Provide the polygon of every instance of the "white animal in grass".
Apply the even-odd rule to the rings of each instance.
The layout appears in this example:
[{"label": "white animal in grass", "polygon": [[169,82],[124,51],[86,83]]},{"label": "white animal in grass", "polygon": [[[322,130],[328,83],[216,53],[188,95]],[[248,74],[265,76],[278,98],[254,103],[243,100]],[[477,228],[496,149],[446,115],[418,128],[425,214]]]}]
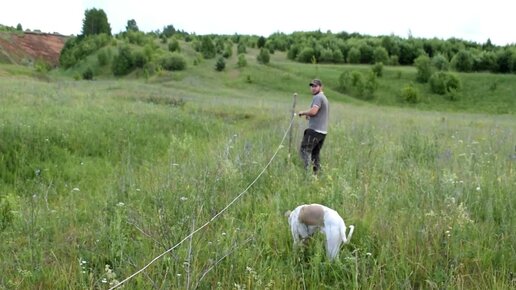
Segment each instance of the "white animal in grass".
[{"label": "white animal in grass", "polygon": [[314,234],[315,232],[320,231],[324,233],[326,237],[326,248],[327,256],[332,260],[337,256],[342,243],[347,244],[350,240],[354,230],[354,226],[350,225],[348,234],[346,237],[346,226],[343,219],[341,217],[336,211],[323,205],[317,204],[311,204],[307,205],[300,205],[292,211],[288,211],[284,214],[288,216],[288,220],[294,241],[294,246],[297,246],[306,239]]}]

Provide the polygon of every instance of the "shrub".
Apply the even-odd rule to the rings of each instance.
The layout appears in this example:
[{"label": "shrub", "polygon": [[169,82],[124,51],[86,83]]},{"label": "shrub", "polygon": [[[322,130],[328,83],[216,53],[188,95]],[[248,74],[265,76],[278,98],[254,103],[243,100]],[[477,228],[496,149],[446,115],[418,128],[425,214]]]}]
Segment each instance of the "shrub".
[{"label": "shrub", "polygon": [[321,51],[321,55],[319,59],[319,62],[324,63],[329,63],[333,62],[333,51],[330,49],[324,49]]},{"label": "shrub", "polygon": [[313,48],[309,47],[305,47],[298,53],[296,59],[298,62],[307,63],[311,63],[313,58],[315,57],[315,53]]},{"label": "shrub", "polygon": [[355,47],[353,47],[349,50],[348,55],[347,62],[352,64],[356,64],[360,63],[360,58],[361,53],[359,49]]},{"label": "shrub", "polygon": [[383,73],[383,64],[382,62],[378,62],[374,64],[372,68],[372,72],[374,73],[376,77],[382,77]]},{"label": "shrub", "polygon": [[414,62],[417,70],[416,79],[418,82],[425,83],[429,80],[432,74],[432,65],[431,60],[428,55],[424,54],[423,54],[416,58]]},{"label": "shrub", "polygon": [[453,68],[458,71],[463,72],[468,72],[472,70],[473,66],[473,58],[470,52],[466,50],[461,50],[453,56],[451,63]]},{"label": "shrub", "polygon": [[113,60],[112,66],[113,74],[116,76],[120,76],[128,74],[133,69],[134,61],[133,56],[131,52],[131,50],[129,46],[123,46],[119,48],[118,54]]},{"label": "shrub", "polygon": [[419,91],[411,84],[407,84],[401,91],[401,97],[403,101],[411,103],[419,103],[420,101],[420,96]]},{"label": "shrub", "polygon": [[374,98],[374,94],[378,87],[378,83],[376,75],[372,72],[370,72],[367,76],[364,86],[364,88],[360,95],[363,99],[369,100]]},{"label": "shrub", "polygon": [[431,91],[434,93],[443,95],[455,91],[460,90],[461,86],[460,79],[456,75],[449,73],[440,71],[433,74],[429,80]]},{"label": "shrub", "polygon": [[178,71],[185,70],[186,68],[186,61],[184,57],[176,53],[172,53],[165,56],[161,58],[160,63],[163,69],[170,71]]},{"label": "shrub", "polygon": [[168,44],[168,50],[171,52],[179,52],[181,51],[180,47],[179,42],[178,40],[174,38]]},{"label": "shrub", "polygon": [[502,73],[509,73],[512,71],[513,67],[513,52],[507,49],[504,49],[497,52],[496,55],[497,72]]},{"label": "shrub", "polygon": [[223,71],[225,68],[225,62],[224,57],[219,57],[215,65],[215,70],[218,71]]},{"label": "shrub", "polygon": [[352,86],[351,78],[351,74],[347,71],[344,72],[339,75],[338,86],[338,90],[343,93],[348,93],[350,90]]},{"label": "shrub", "polygon": [[142,51],[139,50],[134,52],[133,57],[134,67],[139,68],[143,68],[148,61],[147,55]]},{"label": "shrub", "polygon": [[431,58],[433,67],[440,71],[447,71],[449,67],[449,62],[447,58],[443,55],[442,54],[438,54]]},{"label": "shrub", "polygon": [[242,43],[239,43],[237,47],[237,54],[245,54],[246,52],[246,45]]},{"label": "shrub", "polygon": [[373,58],[375,63],[387,63],[389,59],[389,56],[387,50],[383,47],[376,47],[374,50],[373,54]]},{"label": "shrub", "polygon": [[333,52],[333,62],[337,63],[341,63],[344,62],[344,57],[342,51],[339,49],[335,49]]},{"label": "shrub", "polygon": [[232,43],[227,43],[224,48],[224,50],[222,54],[222,55],[224,58],[228,58],[232,56],[233,51],[232,47]]},{"label": "shrub", "polygon": [[239,53],[238,58],[237,66],[241,68],[242,67],[248,66],[247,65],[247,61],[244,54],[240,54]]},{"label": "shrub", "polygon": [[111,50],[109,49],[104,49],[100,51],[99,52],[97,55],[97,59],[100,66],[102,66],[106,65],[110,62],[111,58],[111,54],[110,56]]},{"label": "shrub", "polygon": [[270,61],[270,55],[268,50],[264,48],[263,47],[260,51],[260,52],[257,57],[257,61],[262,64],[268,64]]},{"label": "shrub", "polygon": [[51,69],[51,65],[44,60],[42,59],[37,59],[34,64],[34,67],[37,72],[43,72],[43,73],[47,72]]},{"label": "shrub", "polygon": [[200,50],[199,50],[203,55],[205,59],[210,59],[215,57],[216,55],[216,49],[214,44],[210,37],[206,36],[202,38],[200,46]]},{"label": "shrub", "polygon": [[88,67],[82,74],[82,78],[85,80],[93,80],[93,76],[94,74],[92,69],[90,68],[92,67]]}]

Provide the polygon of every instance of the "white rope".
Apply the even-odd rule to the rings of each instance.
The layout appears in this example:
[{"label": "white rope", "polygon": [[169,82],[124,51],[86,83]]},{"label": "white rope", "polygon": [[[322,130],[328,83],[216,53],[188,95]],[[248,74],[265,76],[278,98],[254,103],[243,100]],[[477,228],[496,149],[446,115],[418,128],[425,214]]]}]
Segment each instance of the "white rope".
[{"label": "white rope", "polygon": [[290,123],[282,139],[275,152],[269,161],[263,169],[253,181],[249,185],[226,206],[219,212],[215,215],[207,222],[192,232],[175,245],[167,250],[161,254],[157,256],[146,265],[142,268],[118,283],[109,289],[110,290],[117,288],[137,275],[142,272],[151,265],[159,259],[176,248],[195,234],[204,228],[217,218],[223,213],[231,206],[244,194],[249,190],[263,174],[270,165],[275,158],[281,148],[284,141],[286,137],[292,126],[294,118],[291,118]]}]

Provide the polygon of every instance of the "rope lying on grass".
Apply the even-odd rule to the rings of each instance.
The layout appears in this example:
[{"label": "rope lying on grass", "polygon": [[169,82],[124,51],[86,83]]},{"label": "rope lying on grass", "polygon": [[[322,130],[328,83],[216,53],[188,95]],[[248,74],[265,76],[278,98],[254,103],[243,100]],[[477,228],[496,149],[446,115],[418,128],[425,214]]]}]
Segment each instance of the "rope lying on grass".
[{"label": "rope lying on grass", "polygon": [[289,125],[282,139],[275,152],[269,161],[266,165],[254,180],[239,194],[227,205],[220,211],[215,215],[208,221],[198,228],[192,232],[175,245],[167,250],[161,254],[157,256],[146,265],[142,268],[118,283],[109,289],[110,290],[115,289],[119,287],[123,284],[142,272],[151,265],[166,254],[170,252],[176,248],[195,234],[204,228],[217,218],[223,213],[231,206],[253,186],[256,182],[263,174],[270,165],[275,158],[279,151],[282,147],[282,145],[291,129],[294,119],[294,115],[292,115]]}]

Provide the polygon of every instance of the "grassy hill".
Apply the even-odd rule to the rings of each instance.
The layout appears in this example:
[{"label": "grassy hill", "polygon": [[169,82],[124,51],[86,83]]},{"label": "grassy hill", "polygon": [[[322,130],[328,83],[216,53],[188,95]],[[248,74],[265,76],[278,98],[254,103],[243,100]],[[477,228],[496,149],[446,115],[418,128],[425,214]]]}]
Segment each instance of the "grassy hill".
[{"label": "grassy hill", "polygon": [[[0,289],[106,289],[131,276],[157,257],[169,251],[125,283],[125,289],[363,289],[419,288],[510,289],[514,287],[516,224],[515,136],[514,75],[458,74],[464,84],[457,102],[430,93],[425,85],[416,83],[414,67],[385,67],[373,100],[365,101],[339,92],[338,79],[343,70],[369,72],[370,66],[300,64],[287,61],[283,53],[274,53],[268,66],[256,63],[257,49],[248,49],[246,66],[238,69],[236,55],[226,60],[226,70],[215,72],[215,58],[194,63],[198,56],[191,48],[183,47],[188,69],[174,72],[160,71],[147,77],[141,69],[116,79],[94,54],[69,70],[38,71],[26,66],[0,65],[0,258]],[[305,250],[294,249],[284,212],[298,205],[315,202],[335,208],[356,230],[350,244],[342,247],[338,260],[332,263],[325,258],[323,236],[316,236]],[[296,109],[306,109],[310,102],[308,83],[312,77],[321,77],[331,104],[330,132],[322,152],[323,173],[317,178],[305,173],[296,154],[306,120],[291,117],[293,94],[298,93]],[[399,101],[399,91],[411,82],[422,94],[421,103],[411,104]],[[72,78],[90,66],[98,73],[91,82]]]}]

